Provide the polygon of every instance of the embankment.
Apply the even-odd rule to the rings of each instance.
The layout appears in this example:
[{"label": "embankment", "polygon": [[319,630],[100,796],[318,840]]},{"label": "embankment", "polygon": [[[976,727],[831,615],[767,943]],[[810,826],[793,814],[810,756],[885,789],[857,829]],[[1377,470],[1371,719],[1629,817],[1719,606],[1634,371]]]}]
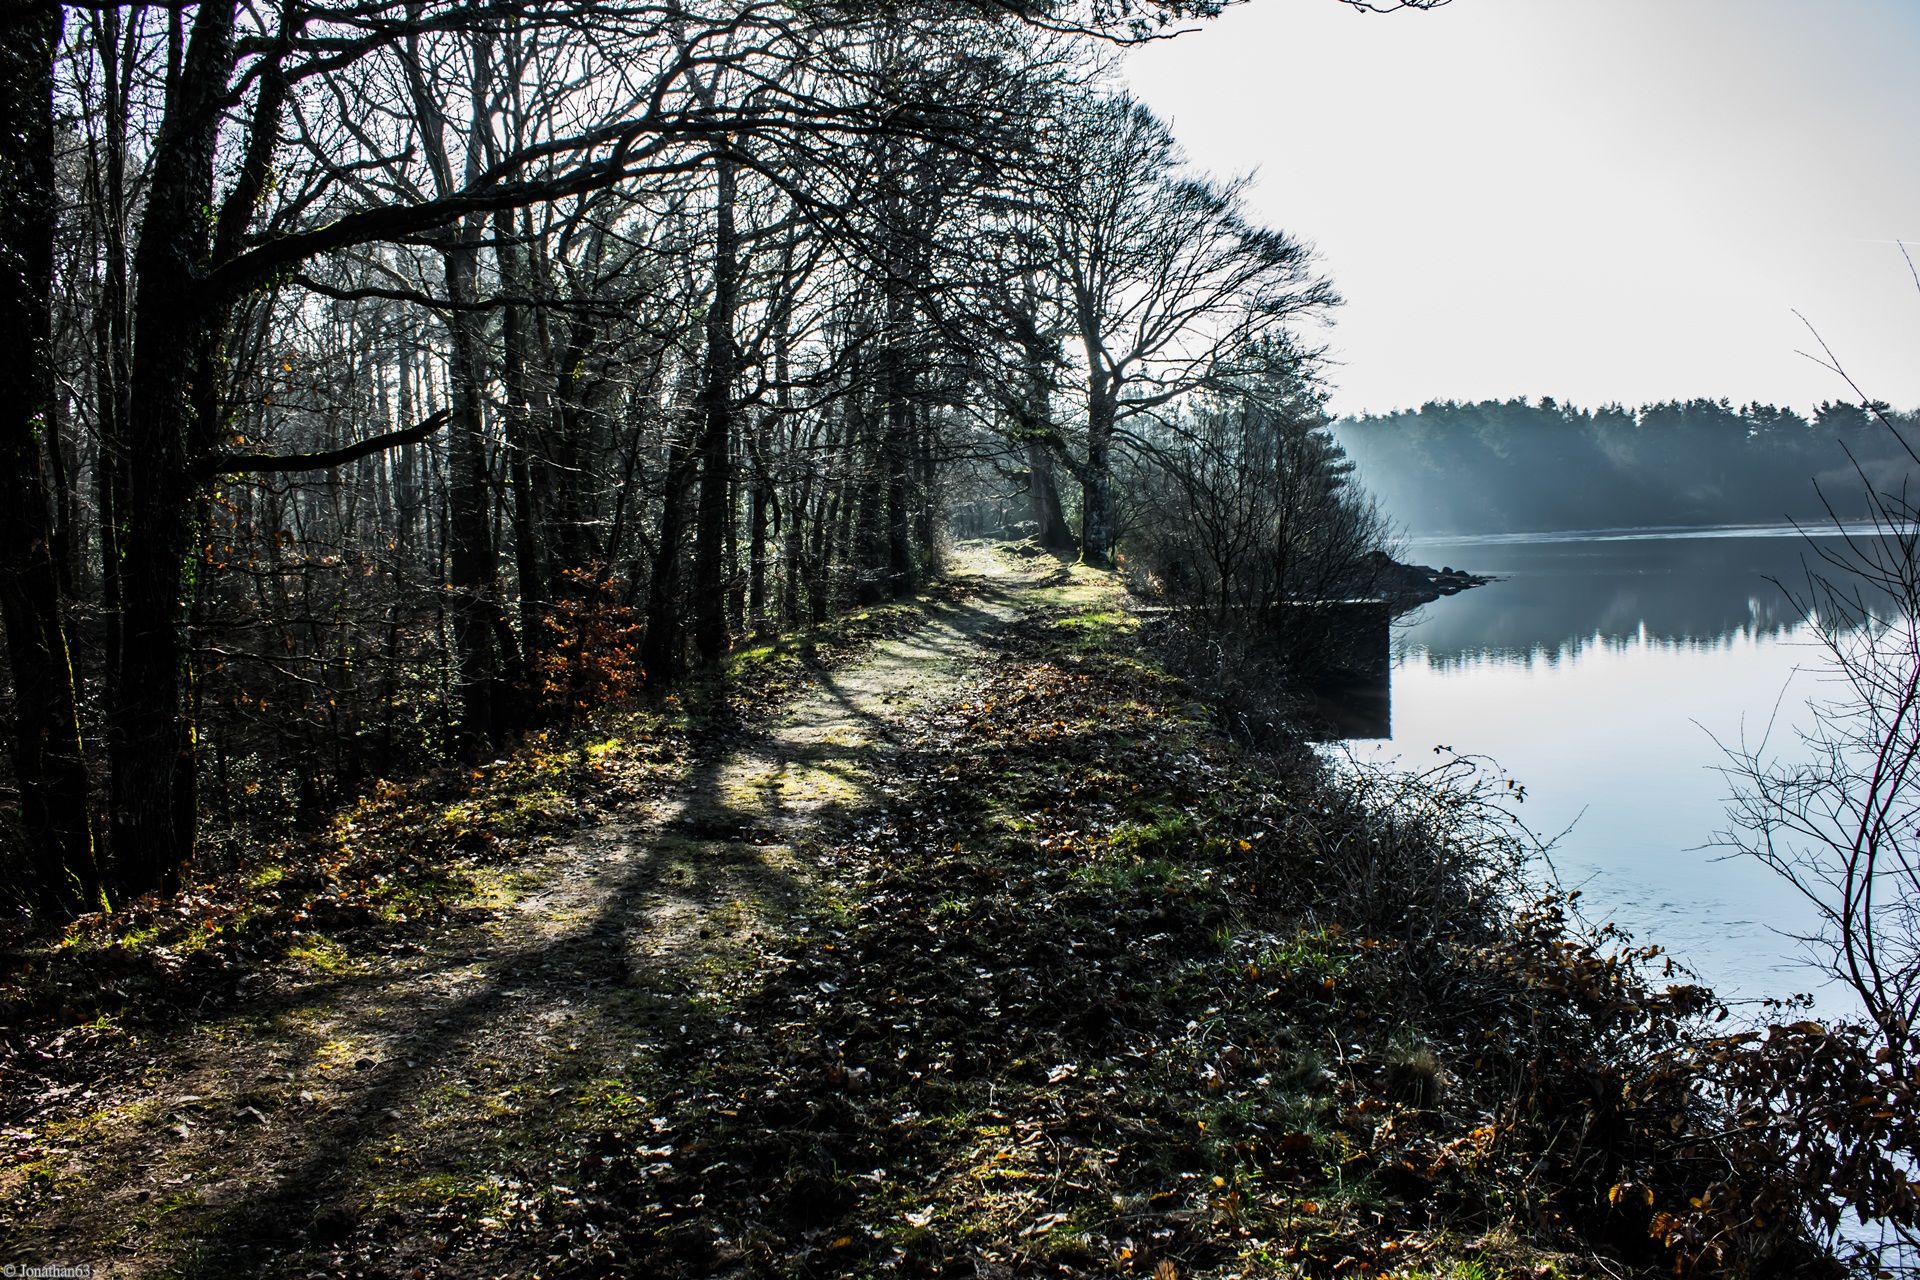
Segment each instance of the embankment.
[{"label": "embankment", "polygon": [[[739,1275],[1606,1276],[1752,1261],[1760,1235],[1719,1229],[1708,1185],[1727,1155],[1669,1052],[1705,997],[1688,987],[1654,988],[1520,891],[1518,853],[1466,779],[1352,779],[1303,756],[1254,756],[1218,733],[1204,699],[1145,652],[1114,580],[1077,567],[979,554],[960,586],[814,664],[795,648],[754,655],[716,711],[674,706],[612,716],[577,741],[539,743],[483,776],[386,791],[330,828],[328,877],[300,869],[309,849],[122,919],[92,920],[7,974],[19,1034],[5,1063],[7,1258],[92,1260],[97,1274]],[[247,945],[192,941],[209,918]],[[1650,1231],[1662,1214],[1699,1232]],[[222,966],[182,961],[213,947]]]}]

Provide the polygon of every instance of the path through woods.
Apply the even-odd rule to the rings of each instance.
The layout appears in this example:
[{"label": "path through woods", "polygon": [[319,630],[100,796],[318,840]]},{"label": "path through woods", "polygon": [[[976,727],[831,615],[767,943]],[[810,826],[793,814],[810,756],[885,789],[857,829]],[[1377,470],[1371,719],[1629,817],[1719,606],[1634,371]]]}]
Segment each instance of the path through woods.
[{"label": "path through woods", "polygon": [[519,866],[482,924],[390,955],[307,954],[321,971],[212,1019],[138,1041],[141,1060],[35,1135],[36,1173],[68,1186],[10,1240],[15,1255],[92,1262],[96,1275],[239,1274],[287,1253],[313,1257],[371,1231],[385,1260],[435,1258],[449,1229],[483,1238],[523,1198],[549,1192],[515,1177],[564,1146],[576,1107],[644,1105],[644,1100],[601,1096],[670,1055],[684,1009],[710,1006],[725,988],[750,984],[776,948],[832,907],[818,873],[817,850],[869,806],[896,736],[955,695],[975,672],[991,636],[1066,572],[1051,562],[978,552],[960,566],[961,597],[927,606],[924,622],[840,670],[821,672],[781,716],[728,749],[692,760],[682,783]]}]

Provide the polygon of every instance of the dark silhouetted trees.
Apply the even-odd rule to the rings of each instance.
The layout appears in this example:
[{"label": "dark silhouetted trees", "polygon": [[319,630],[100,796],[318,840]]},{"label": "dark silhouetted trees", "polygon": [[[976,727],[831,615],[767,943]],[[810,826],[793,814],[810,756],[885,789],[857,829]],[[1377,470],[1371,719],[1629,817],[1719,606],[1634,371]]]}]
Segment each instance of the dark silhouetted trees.
[{"label": "dark silhouetted trees", "polygon": [[72,7],[4,0],[8,39],[0,59],[0,341],[7,345],[0,577],[18,823],[2,832],[11,898],[47,918],[178,885],[183,869],[256,831],[306,821],[374,777],[451,759],[483,760],[523,730],[722,662],[738,637],[913,591],[938,562],[948,512],[1019,500],[1051,545],[1110,559],[1123,528],[1114,461],[1151,462],[1150,433],[1233,386],[1235,353],[1331,300],[1300,243],[1251,222],[1237,187],[1191,171],[1162,124],[1103,80],[1089,42],[1157,34],[1216,6],[1167,0],[1051,6],[822,6],[534,0],[320,0]]},{"label": "dark silhouetted trees", "polygon": [[1342,420],[1335,432],[1358,466],[1360,478],[1398,519],[1417,532],[1484,532],[1822,520],[1824,491],[1844,517],[1865,516],[1855,460],[1877,486],[1896,485],[1913,465],[1859,404],[1825,402],[1810,421],[1789,408],[1703,399],[1659,403],[1632,410],[1615,405],[1586,410],[1552,400],[1517,400],[1471,403],[1435,402],[1410,411]]}]

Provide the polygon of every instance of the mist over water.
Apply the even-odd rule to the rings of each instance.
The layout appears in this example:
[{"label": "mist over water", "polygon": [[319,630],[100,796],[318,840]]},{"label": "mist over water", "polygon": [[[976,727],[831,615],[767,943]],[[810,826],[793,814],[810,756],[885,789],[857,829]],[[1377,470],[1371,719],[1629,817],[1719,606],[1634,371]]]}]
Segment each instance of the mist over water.
[{"label": "mist over water", "polygon": [[1811,716],[1806,700],[1825,694],[1820,654],[1783,589],[1801,581],[1807,545],[1790,527],[1626,530],[1414,541],[1409,559],[1499,575],[1499,582],[1433,603],[1405,622],[1396,636],[1390,738],[1350,744],[1361,759],[1397,759],[1410,768],[1430,763],[1436,746],[1490,758],[1527,789],[1519,817],[1542,836],[1561,835],[1551,856],[1563,885],[1580,888],[1589,919],[1616,921],[1641,941],[1661,944],[1729,998],[1757,998],[1813,990],[1822,1013],[1848,1012],[1847,994],[1822,982],[1790,935],[1812,927],[1805,904],[1763,868],[1711,846],[1726,825],[1722,747],[1746,741],[1791,754]]}]

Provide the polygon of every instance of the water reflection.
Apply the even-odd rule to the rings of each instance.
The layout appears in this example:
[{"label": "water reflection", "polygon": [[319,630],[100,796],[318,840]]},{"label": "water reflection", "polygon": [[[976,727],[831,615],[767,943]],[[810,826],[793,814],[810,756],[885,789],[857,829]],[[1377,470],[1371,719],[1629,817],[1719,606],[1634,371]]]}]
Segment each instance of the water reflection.
[{"label": "water reflection", "polygon": [[1491,758],[1528,788],[1520,818],[1542,835],[1565,832],[1554,853],[1561,881],[1584,889],[1591,914],[1669,948],[1727,995],[1757,997],[1819,988],[1793,936],[1809,928],[1804,904],[1758,864],[1726,857],[1713,841],[1726,826],[1722,743],[1753,742],[1768,731],[1775,746],[1792,750],[1810,697],[1822,691],[1819,655],[1785,590],[1804,580],[1806,547],[1789,529],[1503,538],[1416,543],[1410,555],[1419,562],[1499,575],[1501,581],[1428,605],[1397,628],[1390,726],[1370,726],[1390,737],[1351,745],[1362,755],[1423,768],[1438,747]]},{"label": "water reflection", "polygon": [[1452,564],[1499,576],[1501,581],[1436,603],[1407,618],[1396,645],[1402,654],[1418,649],[1432,665],[1444,669],[1471,659],[1554,663],[1576,657],[1595,644],[1618,649],[1646,643],[1697,648],[1717,648],[1736,638],[1777,637],[1794,628],[1802,619],[1780,584],[1799,592],[1805,577],[1806,547],[1795,538],[1749,534],[1733,537],[1721,535],[1684,539],[1667,534],[1632,539],[1613,533],[1576,540],[1490,540],[1416,543],[1411,555],[1422,562]]},{"label": "water reflection", "polygon": [[1388,739],[1392,734],[1392,702],[1391,671],[1383,671],[1372,675],[1346,675],[1324,678],[1305,692],[1305,717],[1310,742],[1333,742]]}]

